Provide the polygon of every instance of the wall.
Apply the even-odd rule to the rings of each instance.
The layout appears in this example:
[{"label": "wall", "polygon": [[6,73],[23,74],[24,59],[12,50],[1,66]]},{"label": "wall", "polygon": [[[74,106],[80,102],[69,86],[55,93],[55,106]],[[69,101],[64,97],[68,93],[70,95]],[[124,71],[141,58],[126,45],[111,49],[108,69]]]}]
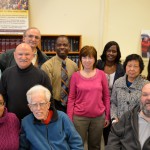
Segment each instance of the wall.
[{"label": "wall", "polygon": [[98,49],[96,50],[100,51],[100,39],[102,39],[100,36],[101,24],[100,20],[101,16],[101,8],[100,10],[101,4],[101,0],[43,0],[45,1],[37,0],[31,0],[30,3],[30,22],[31,22],[30,26],[34,26],[38,27],[41,31],[42,34],[78,34],[82,35],[82,45],[93,45]]},{"label": "wall", "polygon": [[[149,17],[150,11],[149,7],[150,5],[150,0],[124,0],[126,1],[120,0],[43,0],[45,1],[37,0],[30,0],[30,26],[35,26],[39,28],[42,34],[82,34],[82,45],[86,45],[86,44],[95,46],[98,52],[98,58],[101,53],[105,44],[110,40],[114,40],[118,42],[120,46],[122,55],[122,60],[124,60],[127,55],[132,53],[136,53],[140,54],[140,33],[142,29],[150,29],[150,21]],[[143,74],[147,75],[147,59],[144,59],[145,65],[146,67]]]},{"label": "wall", "polygon": [[[124,60],[126,56],[132,53],[134,53],[141,54],[140,43],[140,34],[142,29],[149,29],[150,31],[150,21],[149,17],[150,11],[149,7],[150,5],[150,0],[124,0],[126,1],[120,0],[106,0],[107,2],[107,7],[105,13],[105,18],[107,18],[107,20],[105,20],[103,42],[104,44],[111,40],[114,40],[118,42],[120,46],[122,55],[122,60]],[[147,65],[148,61],[147,59],[143,59],[145,64],[145,68],[142,74],[147,75]]]}]

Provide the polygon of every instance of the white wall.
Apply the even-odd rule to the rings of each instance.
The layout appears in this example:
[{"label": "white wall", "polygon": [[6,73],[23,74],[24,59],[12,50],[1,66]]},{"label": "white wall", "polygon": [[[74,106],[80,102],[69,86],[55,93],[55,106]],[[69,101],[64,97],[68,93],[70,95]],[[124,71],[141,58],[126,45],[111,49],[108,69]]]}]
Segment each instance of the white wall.
[{"label": "white wall", "polygon": [[101,12],[101,0],[42,0],[44,1],[38,0],[31,0],[30,3],[30,26],[35,26],[39,28],[42,34],[77,34],[82,35],[82,45],[91,45],[95,46],[98,51],[100,50],[100,32],[101,28],[100,24]]},{"label": "white wall", "polygon": [[[126,1],[120,0],[107,0],[107,10],[105,14],[105,16],[107,19],[105,23],[104,35],[103,40],[105,45],[109,40],[116,40],[119,44],[121,49],[122,59],[124,60],[126,56],[132,53],[136,53],[141,55],[140,38],[141,30],[144,29],[149,29],[150,31],[150,20],[149,16],[150,12],[150,0],[124,0]],[[145,68],[143,72],[144,75],[147,75],[147,65],[148,61],[147,59],[143,59],[145,64]]]},{"label": "white wall", "polygon": [[[132,53],[140,54],[140,33],[142,29],[150,29],[150,18],[149,20],[150,12],[150,0],[89,0],[42,0],[44,1],[38,0],[30,0],[30,26],[35,26],[39,28],[42,34],[82,34],[82,45],[94,45],[98,52],[98,57],[102,51],[104,46],[108,41],[113,40],[117,41],[120,45],[122,56],[123,61],[126,56]],[[147,59],[144,59],[145,65],[146,67],[143,74],[147,75]]]}]

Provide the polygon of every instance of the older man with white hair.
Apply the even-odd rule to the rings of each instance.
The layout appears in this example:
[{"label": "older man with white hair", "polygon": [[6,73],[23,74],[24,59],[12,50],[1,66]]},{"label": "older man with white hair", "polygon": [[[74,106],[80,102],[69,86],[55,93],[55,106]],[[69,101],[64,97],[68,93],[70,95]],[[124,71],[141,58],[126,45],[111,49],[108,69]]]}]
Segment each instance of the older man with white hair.
[{"label": "older man with white hair", "polygon": [[22,121],[22,129],[20,137],[20,150],[30,150],[28,149],[37,150],[83,150],[83,146],[81,138],[75,129],[73,125],[73,124],[65,113],[57,110],[52,107],[50,107],[51,105],[50,99],[51,95],[50,91],[48,89],[41,85],[37,85],[28,90],[27,94],[28,105],[32,113],[24,118]]}]

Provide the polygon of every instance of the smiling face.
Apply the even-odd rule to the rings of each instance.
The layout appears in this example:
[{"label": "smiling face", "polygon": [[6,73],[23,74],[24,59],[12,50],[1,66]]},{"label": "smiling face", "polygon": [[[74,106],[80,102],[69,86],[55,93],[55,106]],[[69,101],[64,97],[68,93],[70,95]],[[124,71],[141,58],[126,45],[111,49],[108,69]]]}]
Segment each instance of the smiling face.
[{"label": "smiling face", "polygon": [[14,57],[17,64],[20,69],[24,69],[28,67],[31,63],[34,55],[32,50],[30,46],[28,44],[24,43],[23,43],[19,45],[18,45],[14,53]]},{"label": "smiling face", "polygon": [[93,56],[84,56],[86,57],[82,57],[81,60],[82,65],[84,69],[91,69],[92,71],[95,61],[95,60]]},{"label": "smiling face", "polygon": [[142,94],[140,104],[141,109],[145,116],[150,117],[150,83],[149,83],[145,85],[142,90]]},{"label": "smiling face", "polygon": [[32,49],[34,49],[39,45],[41,37],[40,31],[37,29],[33,29],[35,28],[27,30],[23,38],[23,42],[24,42],[30,45]]},{"label": "smiling face", "polygon": [[70,45],[68,40],[67,37],[63,36],[61,37],[59,37],[56,42],[55,47],[56,52],[58,56],[62,59],[66,59],[67,56],[70,49]]},{"label": "smiling face", "polygon": [[112,45],[106,52],[106,61],[111,62],[115,62],[117,55],[117,49],[116,45]]},{"label": "smiling face", "polygon": [[31,101],[28,105],[30,109],[33,113],[33,115],[34,115],[36,119],[41,120],[46,120],[48,115],[50,104],[50,102],[47,102],[46,97],[44,93],[45,92],[36,92],[32,94],[31,97],[32,100]]}]

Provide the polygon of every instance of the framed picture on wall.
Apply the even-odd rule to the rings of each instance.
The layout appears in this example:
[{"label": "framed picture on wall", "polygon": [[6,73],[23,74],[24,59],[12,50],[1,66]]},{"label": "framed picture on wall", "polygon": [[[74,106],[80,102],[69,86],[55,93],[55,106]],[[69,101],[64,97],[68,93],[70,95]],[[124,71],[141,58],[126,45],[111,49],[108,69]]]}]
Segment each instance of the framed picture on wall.
[{"label": "framed picture on wall", "polygon": [[150,30],[142,30],[141,33],[141,49],[142,57],[146,58],[150,58]]},{"label": "framed picture on wall", "polygon": [[0,34],[22,34],[24,30],[26,30],[29,26],[29,13],[28,0],[1,0],[0,9]]}]

